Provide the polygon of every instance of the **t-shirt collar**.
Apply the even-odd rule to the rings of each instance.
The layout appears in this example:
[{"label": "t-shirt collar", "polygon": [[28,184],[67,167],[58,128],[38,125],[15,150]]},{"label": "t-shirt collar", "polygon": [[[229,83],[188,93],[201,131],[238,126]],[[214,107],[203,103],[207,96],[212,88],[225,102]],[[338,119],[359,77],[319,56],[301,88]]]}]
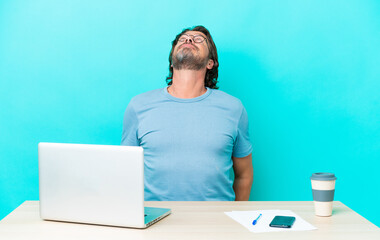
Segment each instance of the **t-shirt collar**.
[{"label": "t-shirt collar", "polygon": [[178,98],[173,96],[169,93],[167,89],[169,87],[165,87],[163,90],[164,95],[171,100],[179,102],[189,103],[194,102],[200,101],[204,99],[210,95],[212,91],[213,90],[207,87],[206,88],[206,92],[200,96],[193,98]]}]

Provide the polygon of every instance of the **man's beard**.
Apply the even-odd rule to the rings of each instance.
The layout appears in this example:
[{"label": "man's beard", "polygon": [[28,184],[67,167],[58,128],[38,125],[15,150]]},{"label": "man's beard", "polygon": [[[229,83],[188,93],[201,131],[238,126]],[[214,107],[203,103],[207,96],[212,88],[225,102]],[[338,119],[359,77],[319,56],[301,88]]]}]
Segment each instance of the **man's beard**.
[{"label": "man's beard", "polygon": [[185,69],[190,70],[199,70],[206,67],[208,59],[207,58],[203,59],[198,56],[194,55],[191,49],[187,47],[184,47],[178,51],[176,55],[173,55],[173,68],[177,70]]}]

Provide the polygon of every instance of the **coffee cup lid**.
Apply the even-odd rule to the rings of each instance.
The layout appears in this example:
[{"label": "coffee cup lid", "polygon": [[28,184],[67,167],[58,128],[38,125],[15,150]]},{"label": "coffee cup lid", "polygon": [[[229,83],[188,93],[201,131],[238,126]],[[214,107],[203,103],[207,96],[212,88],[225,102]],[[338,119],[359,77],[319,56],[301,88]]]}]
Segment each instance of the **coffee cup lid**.
[{"label": "coffee cup lid", "polygon": [[320,172],[322,173],[313,173],[311,177],[310,178],[311,180],[326,181],[336,180],[335,174],[331,173],[326,173]]}]

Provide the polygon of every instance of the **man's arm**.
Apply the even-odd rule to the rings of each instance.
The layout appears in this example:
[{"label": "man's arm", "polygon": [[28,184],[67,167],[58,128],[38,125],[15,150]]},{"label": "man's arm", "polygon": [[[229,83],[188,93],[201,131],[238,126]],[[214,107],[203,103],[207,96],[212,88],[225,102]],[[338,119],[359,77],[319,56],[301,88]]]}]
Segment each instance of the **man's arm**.
[{"label": "man's arm", "polygon": [[235,180],[233,186],[234,191],[236,196],[235,201],[248,201],[249,199],[252,184],[253,180],[253,171],[252,158],[252,154],[249,154],[248,156],[241,158],[232,157],[233,163],[233,167],[235,176]]}]

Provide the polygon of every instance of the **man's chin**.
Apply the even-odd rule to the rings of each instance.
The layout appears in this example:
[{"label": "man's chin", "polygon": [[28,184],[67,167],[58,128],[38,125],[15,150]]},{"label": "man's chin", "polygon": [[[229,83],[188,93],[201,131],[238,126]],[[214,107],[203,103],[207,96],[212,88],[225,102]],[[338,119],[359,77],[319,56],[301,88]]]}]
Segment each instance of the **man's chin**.
[{"label": "man's chin", "polygon": [[190,70],[199,70],[205,67],[206,67],[207,62],[200,59],[191,52],[191,49],[181,49],[173,58],[173,68],[177,70],[185,70],[183,69]]}]

